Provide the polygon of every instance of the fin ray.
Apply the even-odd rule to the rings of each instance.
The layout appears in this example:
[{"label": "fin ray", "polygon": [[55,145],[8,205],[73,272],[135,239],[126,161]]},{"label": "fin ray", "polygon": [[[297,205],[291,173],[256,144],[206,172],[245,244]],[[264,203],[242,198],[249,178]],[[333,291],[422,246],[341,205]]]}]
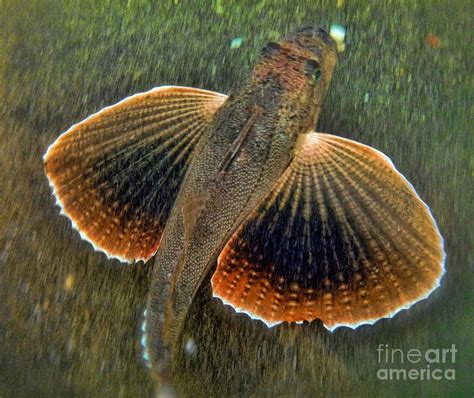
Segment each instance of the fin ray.
[{"label": "fin ray", "polygon": [[[382,205],[389,200],[389,196],[386,195],[383,188],[378,189],[377,184],[379,180],[372,180],[374,186],[370,188],[368,183],[365,190],[370,197],[367,206],[362,203],[359,207],[366,207],[366,209],[365,216],[373,218],[374,214],[378,217],[372,220],[374,222],[383,217],[386,222],[388,222],[395,227],[403,221],[401,218],[401,210],[404,208],[396,202],[391,202],[392,207],[388,210]],[[357,192],[357,187],[358,181],[355,181],[351,175],[343,172],[339,163],[334,160],[333,161],[334,167],[336,167],[340,173],[354,189],[354,192]],[[417,231],[411,223],[405,223],[404,228],[410,232],[411,237],[419,243],[422,242],[421,237],[417,234],[421,231]],[[428,255],[429,253],[428,249],[423,246],[425,245],[418,244],[418,249],[425,250]],[[337,160],[343,163],[344,159],[341,156],[337,156]],[[391,195],[397,195],[397,192],[392,190]],[[365,178],[362,182],[368,182]],[[377,196],[380,196],[380,200],[377,200]],[[405,217],[408,215],[404,212]],[[385,199],[384,202],[379,201]],[[383,229],[380,233],[384,233]],[[431,242],[425,242],[429,244]]]}]

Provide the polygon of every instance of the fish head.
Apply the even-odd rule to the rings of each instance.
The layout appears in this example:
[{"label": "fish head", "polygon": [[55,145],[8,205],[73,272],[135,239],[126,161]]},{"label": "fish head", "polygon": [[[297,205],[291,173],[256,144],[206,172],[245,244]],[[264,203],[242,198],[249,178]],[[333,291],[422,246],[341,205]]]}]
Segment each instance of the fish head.
[{"label": "fish head", "polygon": [[280,114],[288,112],[288,118],[297,119],[303,132],[307,132],[310,127],[314,128],[337,61],[336,43],[329,34],[323,28],[305,27],[296,30],[278,42],[270,42],[263,48],[261,58],[253,73],[253,83],[257,85],[270,84],[277,86],[281,92],[279,104],[281,110]]}]

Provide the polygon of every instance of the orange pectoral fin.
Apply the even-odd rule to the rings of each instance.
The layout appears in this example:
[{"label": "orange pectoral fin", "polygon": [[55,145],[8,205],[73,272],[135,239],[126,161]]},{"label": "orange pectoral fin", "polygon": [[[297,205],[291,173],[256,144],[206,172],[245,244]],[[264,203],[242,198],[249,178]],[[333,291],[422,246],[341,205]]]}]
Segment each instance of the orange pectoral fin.
[{"label": "orange pectoral fin", "polygon": [[123,261],[148,260],[157,250],[161,235],[196,146],[213,115],[226,99],[225,95],[193,88],[165,86],[129,97],[115,105],[106,108],[70,128],[51,145],[44,157],[46,174],[62,212],[69,218],[82,237],[92,243],[95,248]]},{"label": "orange pectoral fin", "polygon": [[233,235],[218,258],[218,265],[212,279],[213,293],[235,309],[272,325],[282,322],[299,322],[320,319],[330,331],[340,326],[354,327],[388,317],[426,297],[437,287],[444,270],[443,242],[431,213],[412,187],[385,155],[367,146],[340,137],[310,132],[302,137],[293,160],[274,188]]}]

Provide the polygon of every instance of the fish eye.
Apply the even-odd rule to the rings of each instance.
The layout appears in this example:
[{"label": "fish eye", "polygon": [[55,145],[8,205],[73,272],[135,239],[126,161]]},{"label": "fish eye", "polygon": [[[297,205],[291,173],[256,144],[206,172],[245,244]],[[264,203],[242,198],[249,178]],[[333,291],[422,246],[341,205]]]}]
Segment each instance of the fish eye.
[{"label": "fish eye", "polygon": [[322,74],[321,69],[317,68],[319,69],[316,69],[313,75],[313,78],[317,80],[320,80],[322,76]]},{"label": "fish eye", "polygon": [[310,60],[306,60],[304,68],[305,73],[313,79],[316,80],[320,80],[322,76],[322,72],[319,64],[316,60],[308,59]]},{"label": "fish eye", "polygon": [[273,42],[269,42],[262,50],[261,52],[263,56],[269,56],[269,57],[273,55],[281,50],[281,46],[277,43]]}]

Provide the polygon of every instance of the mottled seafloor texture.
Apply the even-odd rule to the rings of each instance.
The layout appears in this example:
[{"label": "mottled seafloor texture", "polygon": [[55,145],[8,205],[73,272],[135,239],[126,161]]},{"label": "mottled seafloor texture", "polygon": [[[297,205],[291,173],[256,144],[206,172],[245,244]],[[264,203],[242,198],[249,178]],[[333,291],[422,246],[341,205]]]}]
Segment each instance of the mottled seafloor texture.
[{"label": "mottled seafloor texture", "polygon": [[[447,272],[440,288],[424,301],[390,319],[353,330],[341,328],[332,333],[318,325],[282,325],[271,329],[211,299],[208,280],[199,292],[186,326],[185,341],[192,339],[196,348],[183,352],[174,365],[174,380],[179,396],[307,397],[311,396],[452,397],[473,396],[473,228],[472,29],[473,1],[294,1],[82,1],[0,0],[0,199],[0,397],[136,397],[153,395],[156,389],[140,357],[139,325],[145,304],[152,263],[125,266],[94,251],[58,212],[43,172],[41,155],[60,132],[89,114],[128,95],[164,84],[195,86],[227,93],[246,76],[264,43],[300,25],[340,23],[348,28],[346,52],[341,56],[319,125],[319,130],[358,140],[386,152],[429,204],[446,240]],[[456,381],[378,381],[378,364],[376,350],[379,343],[406,350],[457,346]],[[424,41],[429,32],[439,38],[439,48],[433,38],[429,45]]]}]

